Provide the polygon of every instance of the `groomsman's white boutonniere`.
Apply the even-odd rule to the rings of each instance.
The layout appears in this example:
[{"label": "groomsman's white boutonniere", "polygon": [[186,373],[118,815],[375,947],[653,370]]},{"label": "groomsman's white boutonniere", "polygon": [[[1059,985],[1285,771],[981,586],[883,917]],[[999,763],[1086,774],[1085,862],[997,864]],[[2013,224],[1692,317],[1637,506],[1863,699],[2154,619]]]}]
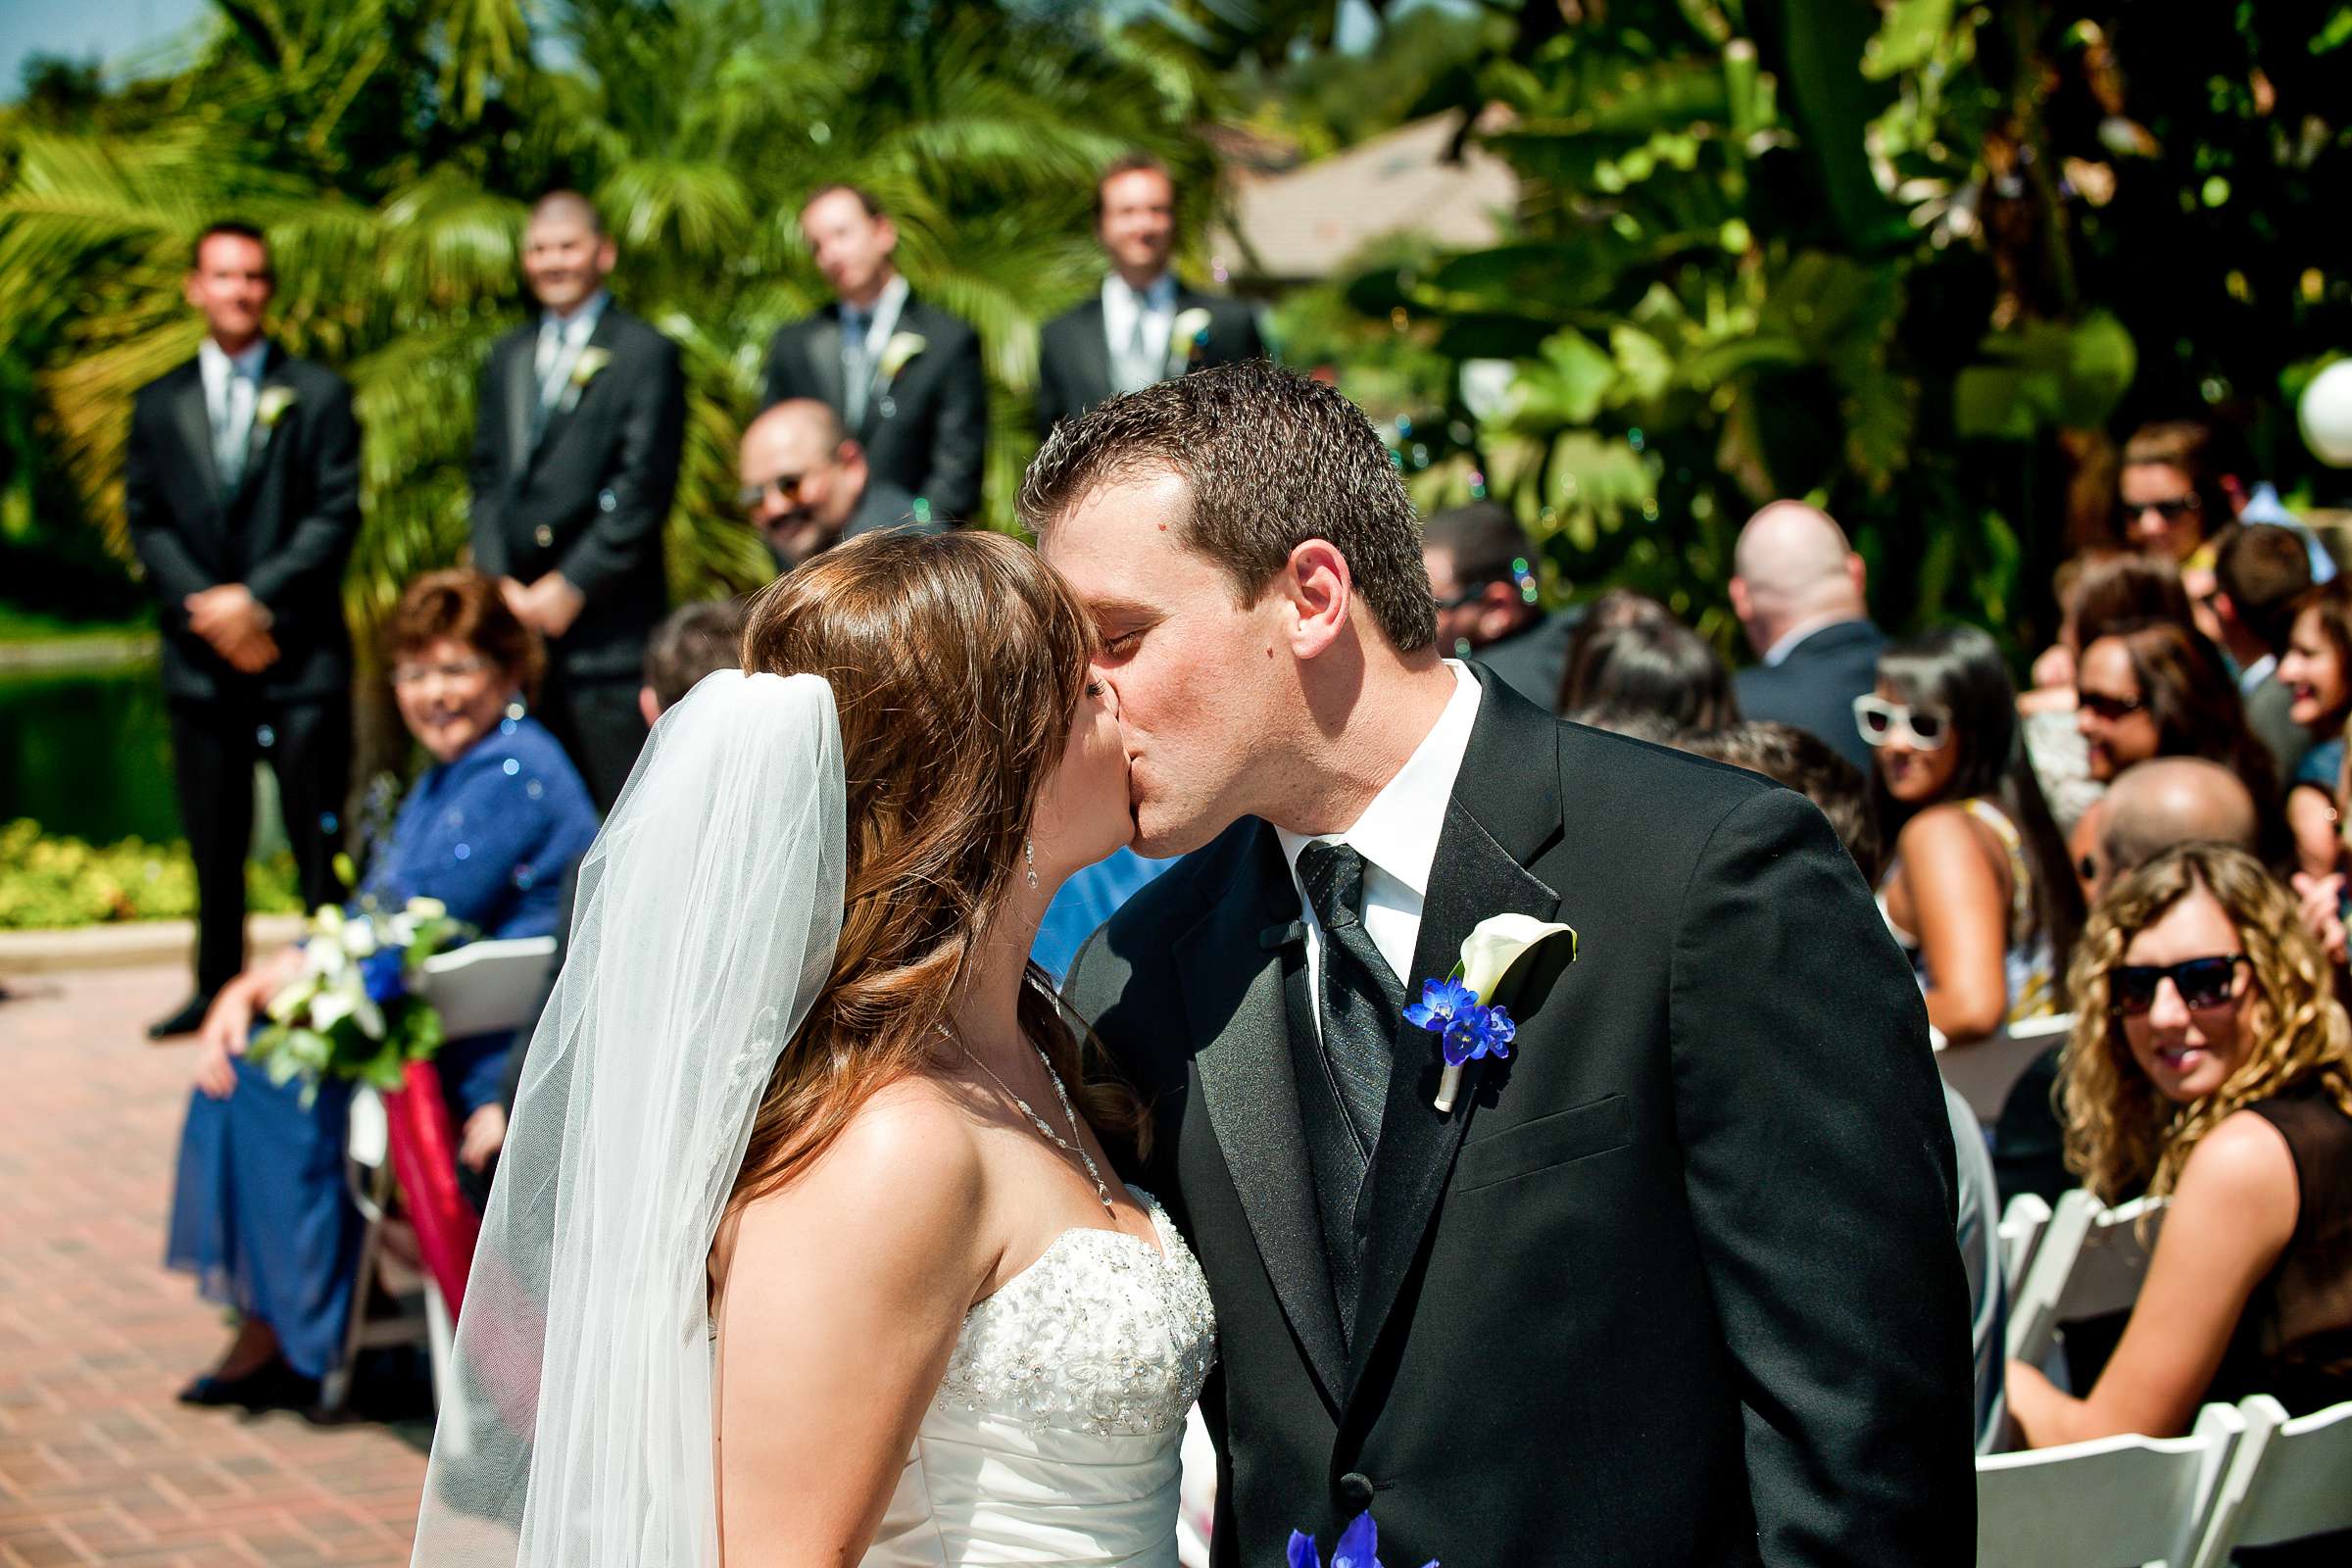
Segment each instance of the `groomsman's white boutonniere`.
[{"label": "groomsman's white boutonniere", "polygon": [[259,427],[266,431],[273,428],[297,400],[297,394],[292,388],[281,386],[269,386],[261,391],[255,410],[255,420]]},{"label": "groomsman's white boutonniere", "polygon": [[1569,926],[1515,913],[1493,916],[1481,921],[1462,945],[1460,960],[1447,979],[1424,981],[1421,1001],[1402,1009],[1407,1022],[1440,1035],[1446,1064],[1434,1105],[1442,1113],[1451,1112],[1465,1062],[1482,1056],[1508,1057],[1517,1025],[1503,1006],[1492,1001],[1504,978],[1527,953],[1549,938],[1564,935],[1570,944],[1570,961],[1574,961],[1578,934]]},{"label": "groomsman's white boutonniere", "polygon": [[908,331],[892,333],[886,342],[877,363],[877,373],[884,386],[893,382],[907,364],[927,348],[927,340],[922,334]]},{"label": "groomsman's white boutonniere", "polygon": [[1212,314],[1205,308],[1195,307],[1179,313],[1173,320],[1167,361],[1169,375],[1182,374],[1205,350]]},{"label": "groomsman's white boutonniere", "polygon": [[608,350],[591,345],[583,347],[574,361],[568,375],[561,402],[562,412],[568,414],[576,407],[586,388],[611,363],[612,354]]}]

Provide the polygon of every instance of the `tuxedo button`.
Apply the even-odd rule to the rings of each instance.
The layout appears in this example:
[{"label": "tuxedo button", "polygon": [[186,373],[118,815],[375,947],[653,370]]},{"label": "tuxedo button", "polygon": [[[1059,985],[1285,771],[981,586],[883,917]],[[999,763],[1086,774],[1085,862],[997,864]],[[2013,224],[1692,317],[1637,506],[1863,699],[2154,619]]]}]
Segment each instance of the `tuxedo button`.
[{"label": "tuxedo button", "polygon": [[552,527],[542,523],[534,529],[534,541],[542,548],[548,548],[552,546],[554,536]]},{"label": "tuxedo button", "polygon": [[608,488],[600,491],[598,498],[598,505],[601,511],[609,514],[616,511],[617,503],[614,491]]},{"label": "tuxedo button", "polygon": [[1338,1486],[1338,1494],[1342,1502],[1357,1510],[1368,1508],[1373,1500],[1375,1488],[1370,1478],[1359,1472],[1348,1472],[1341,1477]]}]

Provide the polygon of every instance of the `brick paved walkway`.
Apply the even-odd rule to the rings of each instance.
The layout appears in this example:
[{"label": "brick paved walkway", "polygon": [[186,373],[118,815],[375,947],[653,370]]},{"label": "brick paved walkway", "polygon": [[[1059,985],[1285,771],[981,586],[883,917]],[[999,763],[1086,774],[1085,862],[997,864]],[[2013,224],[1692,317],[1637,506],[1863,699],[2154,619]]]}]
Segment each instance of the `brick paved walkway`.
[{"label": "brick paved walkway", "polygon": [[2,977],[15,999],[0,1002],[0,1565],[137,1564],[168,1568],[406,1564],[424,1467],[422,1424],[314,1426],[297,1414],[183,1409],[172,1394],[226,1344],[224,1317],[160,1263],[173,1156],[194,1058],[189,1045],[150,1046],[139,1027],[184,996],[184,969],[177,966]]}]

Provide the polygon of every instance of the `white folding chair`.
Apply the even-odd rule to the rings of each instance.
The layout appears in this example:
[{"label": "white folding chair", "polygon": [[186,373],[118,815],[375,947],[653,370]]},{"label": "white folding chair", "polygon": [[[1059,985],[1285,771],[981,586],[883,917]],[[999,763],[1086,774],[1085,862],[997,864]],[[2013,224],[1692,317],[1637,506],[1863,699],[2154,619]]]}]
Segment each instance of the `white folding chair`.
[{"label": "white folding chair", "polygon": [[2051,1207],[2039,1195],[2028,1193],[2013,1198],[2002,1216],[1998,1231],[2002,1253],[2004,1277],[2013,1300],[2037,1250],[2052,1217]]},{"label": "white folding chair", "polygon": [[2090,1194],[2080,1190],[2064,1195],[2054,1210],[2010,1309],[2008,1355],[2039,1367],[2049,1355],[2061,1324],[2129,1310],[2135,1301],[2154,1248],[2165,1200],[2140,1199],[2109,1210]]},{"label": "white folding chair", "polygon": [[2221,1568],[2234,1548],[2268,1546],[2314,1536],[2352,1530],[2352,1401],[2292,1420],[2274,1396],[2257,1394],[2237,1406],[2246,1430],[2223,1482],[2192,1568]]},{"label": "white folding chair", "polygon": [[1941,1076],[1968,1103],[1982,1125],[1995,1123],[2013,1087],[2034,1061],[2064,1039],[2073,1026],[2073,1015],[2063,1014],[2007,1025],[1991,1036],[1961,1046],[1952,1046],[1939,1031],[1930,1031]]},{"label": "white folding chair", "polygon": [[[382,1253],[383,1229],[394,1185],[385,1108],[375,1091],[363,1087],[354,1091],[349,1111],[345,1166],[347,1189],[366,1221],[342,1357],[321,1383],[321,1407],[333,1412],[346,1404],[357,1355],[366,1348],[426,1343],[437,1407],[448,1412],[463,1401],[451,1355],[455,1322],[430,1272],[402,1270]],[[419,994],[439,1011],[446,1039],[458,1039],[520,1028],[543,987],[556,945],[552,937],[477,942],[425,959]],[[370,1318],[368,1310],[380,1290],[400,1303],[397,1312]],[[464,1441],[466,1422],[450,1422],[452,1441]],[[397,1289],[386,1290],[384,1274],[398,1271]]]},{"label": "white folding chair", "polygon": [[2206,1529],[2221,1483],[2244,1431],[2244,1420],[2232,1405],[2211,1405],[2202,1410],[2190,1437],[2161,1440],[2125,1435],[2058,1447],[1981,1457],[1977,1460],[1979,1568],[2137,1568],[2148,1563],[2186,1568]]}]

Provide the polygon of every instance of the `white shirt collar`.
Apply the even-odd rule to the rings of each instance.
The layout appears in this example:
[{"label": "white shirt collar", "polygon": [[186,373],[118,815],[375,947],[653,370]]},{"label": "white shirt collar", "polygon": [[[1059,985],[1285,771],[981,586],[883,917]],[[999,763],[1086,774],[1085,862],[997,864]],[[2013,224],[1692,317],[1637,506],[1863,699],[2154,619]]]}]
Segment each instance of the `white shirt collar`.
[{"label": "white shirt collar", "polygon": [[260,337],[233,356],[228,355],[209,334],[201,341],[198,352],[200,374],[209,393],[217,393],[225,386],[233,372],[257,383],[261,380],[269,347],[267,337]]},{"label": "white shirt collar", "polygon": [[2260,659],[2244,667],[2239,676],[2239,688],[2242,695],[2249,695],[2262,685],[2276,670],[2278,658],[2274,654],[2267,654]]},{"label": "white shirt collar", "polygon": [[542,311],[542,326],[554,326],[567,343],[586,342],[611,300],[609,292],[601,288],[567,316],[551,311]]},{"label": "white shirt collar", "polygon": [[[1402,767],[1373,799],[1355,822],[1344,832],[1315,837],[1348,844],[1370,863],[1425,899],[1446,813],[1468,747],[1482,697],[1481,683],[1459,660],[1446,660],[1455,678],[1455,689],[1438,719]],[[1277,837],[1296,880],[1298,855],[1311,837],[1277,828]]]},{"label": "white shirt collar", "polygon": [[1761,657],[1761,663],[1766,666],[1777,666],[1786,661],[1798,645],[1816,633],[1833,626],[1857,621],[1862,617],[1843,612],[1833,612],[1801,620],[1783,634]]},{"label": "white shirt collar", "polygon": [[1164,270],[1142,290],[1137,290],[1115,271],[1105,275],[1102,286],[1102,296],[1106,305],[1114,304],[1129,311],[1140,309],[1148,313],[1169,314],[1174,310],[1177,286],[1173,271]]},{"label": "white shirt collar", "polygon": [[[897,325],[910,292],[908,284],[903,275],[894,272],[871,305],[861,311],[865,320],[864,339],[869,354],[877,354]],[[859,309],[842,302],[839,308],[845,316]]]}]

